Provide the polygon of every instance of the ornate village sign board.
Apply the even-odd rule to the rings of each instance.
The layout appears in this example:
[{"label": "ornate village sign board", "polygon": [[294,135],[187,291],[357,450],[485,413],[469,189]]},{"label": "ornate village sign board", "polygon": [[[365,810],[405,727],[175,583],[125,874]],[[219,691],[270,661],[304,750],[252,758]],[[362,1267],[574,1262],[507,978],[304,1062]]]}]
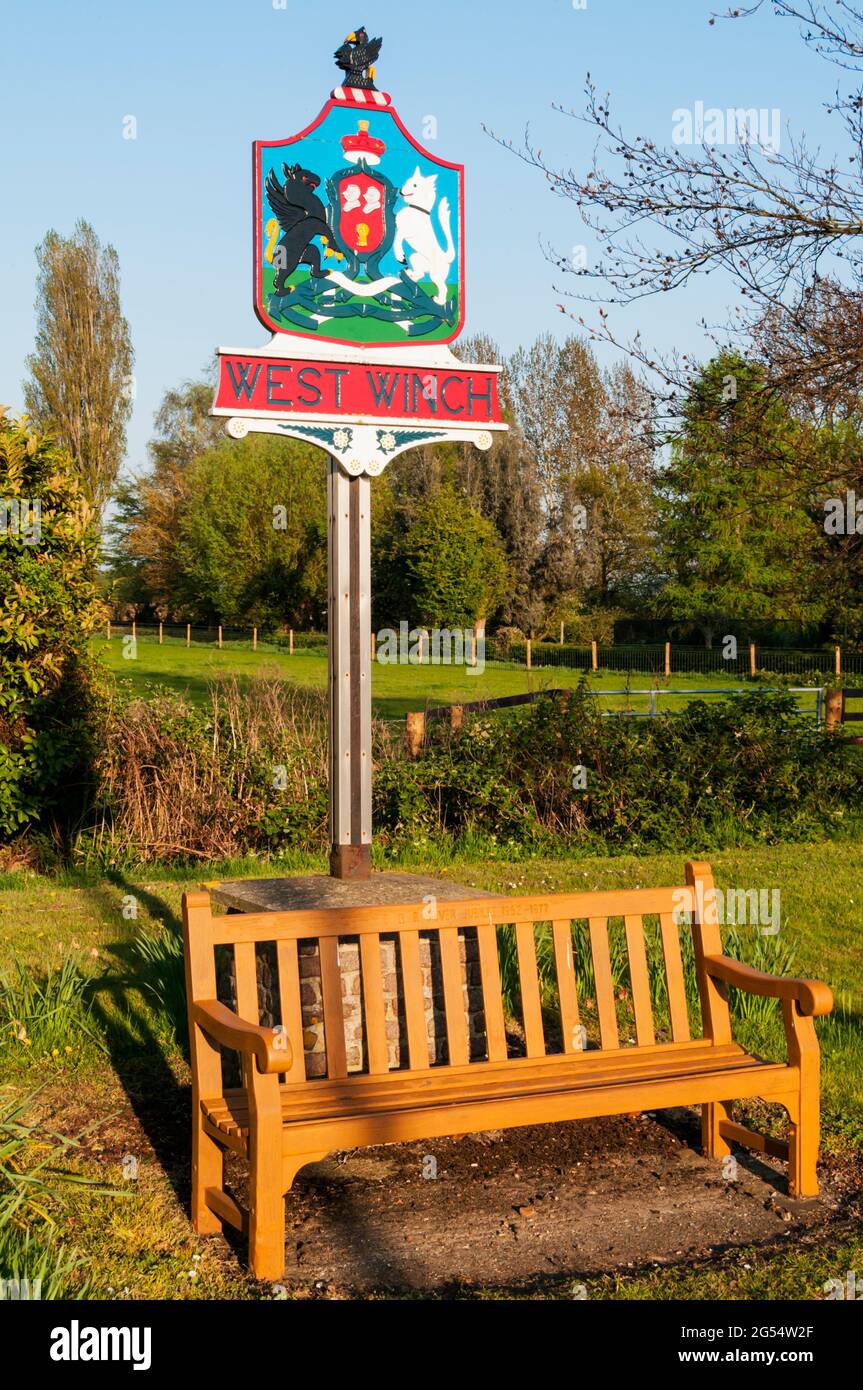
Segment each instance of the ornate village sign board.
[{"label": "ornate village sign board", "polygon": [[228,433],[239,440],[251,430],[281,434],[321,446],[329,456],[328,519],[329,733],[331,874],[341,878],[363,878],[369,875],[371,837],[370,482],[397,454],[413,446],[453,439],[489,448],[493,431],[502,429],[497,388],[498,366],[462,364],[447,346],[460,332],[465,318],[464,170],[424,150],[403,126],[388,94],[375,88],[373,66],[382,44],[359,27],[334,56],[345,76],[315,120],[297,136],[254,143],[254,305],[260,321],[274,333],[268,345],[253,350],[219,349],[219,382],[212,413],[226,417]]}]

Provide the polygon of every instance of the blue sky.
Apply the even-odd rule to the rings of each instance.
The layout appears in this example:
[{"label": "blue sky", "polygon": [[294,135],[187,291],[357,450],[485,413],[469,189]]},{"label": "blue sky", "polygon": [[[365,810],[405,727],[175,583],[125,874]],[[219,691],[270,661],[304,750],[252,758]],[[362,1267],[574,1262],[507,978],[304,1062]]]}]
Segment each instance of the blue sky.
[{"label": "blue sky", "polygon": [[[793,25],[764,13],[753,20],[707,24],[717,0],[589,0],[581,10],[570,0],[430,0],[426,3],[292,0],[78,0],[3,0],[0,102],[0,400],[18,410],[35,327],[34,247],[50,226],[66,234],[83,215],[120,255],[124,303],[136,351],[137,400],[129,435],[128,466],[141,467],[154,413],[166,387],[198,374],[218,343],[252,348],[268,338],[253,314],[251,287],[251,141],[292,135],[314,118],[338,78],[331,53],[359,22],[384,39],[377,84],[392,94],[400,116],[418,138],[429,115],[438,122],[434,153],[467,165],[467,332],[486,330],[508,351],[546,330],[562,336],[571,327],[556,308],[560,278],[542,254],[541,240],[564,250],[592,242],[572,204],[553,196],[541,177],[487,138],[482,122],[519,143],[526,124],[549,160],[586,170],[592,145],[588,128],[551,110],[553,102],[580,108],[585,73],[589,70],[627,128],[668,143],[675,108],[704,105],[779,108],[782,120],[832,153],[841,132],[821,107],[835,82],[830,69],[806,50]],[[622,333],[637,329],[658,348],[704,349],[697,321],[722,319],[732,291],[716,276],[679,296],[644,302],[616,319]],[[127,115],[137,121],[137,140],[122,138]]]}]

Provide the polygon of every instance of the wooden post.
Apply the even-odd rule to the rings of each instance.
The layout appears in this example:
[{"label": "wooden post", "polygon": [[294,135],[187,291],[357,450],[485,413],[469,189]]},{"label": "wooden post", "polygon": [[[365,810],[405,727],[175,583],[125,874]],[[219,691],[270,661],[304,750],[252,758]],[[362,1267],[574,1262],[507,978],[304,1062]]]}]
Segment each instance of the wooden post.
[{"label": "wooden post", "polygon": [[133,618],[131,625],[132,631],[132,635],[133,639],[136,639],[136,622]]},{"label": "wooden post", "polygon": [[842,725],[843,699],[841,689],[827,688],[825,692],[825,726],[828,733],[838,730]]},{"label": "wooden post", "polygon": [[111,624],[110,619],[107,623],[107,641],[111,641]]},{"label": "wooden post", "polygon": [[671,672],[671,645],[669,641],[666,641],[665,646],[665,676],[670,678]]},{"label": "wooden post", "polygon": [[370,656],[373,663],[376,661],[376,633],[372,630],[370,637]]},{"label": "wooden post", "polygon": [[186,628],[186,644],[189,648],[191,640],[190,635],[191,629],[190,624],[187,623]]},{"label": "wooden post", "polygon": [[455,731],[461,729],[463,722],[463,707],[460,705],[454,705],[450,707],[450,724],[451,730]]},{"label": "wooden post", "polygon": [[526,641],[526,666],[527,670],[532,670],[532,642],[529,637]]},{"label": "wooden post", "polygon": [[756,647],[754,643],[749,643],[750,665],[750,676],[755,677],[757,668],[756,659]]},{"label": "wooden post", "polygon": [[406,743],[408,756],[413,759],[419,756],[423,745],[425,730],[425,712],[409,712],[406,716]]},{"label": "wooden post", "polygon": [[159,624],[159,645],[163,644],[163,624],[161,621]]},{"label": "wooden post", "polygon": [[593,673],[598,671],[598,649],[596,640],[591,640],[591,664]]},{"label": "wooden post", "polygon": [[222,627],[220,624],[218,627],[218,646],[220,650],[222,647]]},{"label": "wooden post", "polygon": [[257,648],[257,634],[258,630],[257,627],[253,627],[252,632],[252,649],[254,652]]},{"label": "wooden post", "polygon": [[560,626],[560,645],[564,645],[564,623],[565,622],[561,621]]},{"label": "wooden post", "polygon": [[841,650],[840,646],[836,646],[835,651],[835,674],[837,678],[841,676]]},{"label": "wooden post", "polygon": [[370,480],[367,475],[347,476],[332,455],[328,464],[328,635],[330,834],[330,874],[339,879],[368,879],[371,868],[371,627]]},{"label": "wooden post", "polygon": [[294,650],[294,636],[293,629],[289,629],[289,655],[292,655]]}]

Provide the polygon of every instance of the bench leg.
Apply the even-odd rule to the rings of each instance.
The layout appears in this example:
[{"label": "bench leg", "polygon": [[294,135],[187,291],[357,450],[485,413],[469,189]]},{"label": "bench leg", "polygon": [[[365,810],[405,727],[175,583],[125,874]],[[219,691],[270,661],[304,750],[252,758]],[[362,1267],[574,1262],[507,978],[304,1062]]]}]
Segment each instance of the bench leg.
[{"label": "bench leg", "polygon": [[817,1162],[820,1134],[819,1097],[816,1090],[814,1099],[799,1093],[782,1101],[788,1111],[790,1119],[788,1183],[791,1195],[801,1198],[818,1196]]},{"label": "bench leg", "polygon": [[720,1132],[719,1126],[724,1121],[729,1123],[732,1119],[730,1102],[711,1102],[702,1104],[702,1145],[704,1156],[713,1159],[720,1159],[731,1153],[730,1143]]},{"label": "bench leg", "polygon": [[277,1280],[283,1275],[285,1266],[285,1207],[283,1191],[283,1170],[281,1148],[281,1126],[275,1133],[269,1134],[266,1127],[260,1126],[250,1139],[249,1211],[249,1252],[251,1268],[258,1279],[270,1281]]},{"label": "bench leg", "polygon": [[191,1214],[193,1224],[197,1232],[204,1235],[221,1233],[222,1221],[206,1204],[206,1189],[215,1187],[221,1191],[224,1186],[224,1149],[204,1128],[199,1110],[193,1133]]}]

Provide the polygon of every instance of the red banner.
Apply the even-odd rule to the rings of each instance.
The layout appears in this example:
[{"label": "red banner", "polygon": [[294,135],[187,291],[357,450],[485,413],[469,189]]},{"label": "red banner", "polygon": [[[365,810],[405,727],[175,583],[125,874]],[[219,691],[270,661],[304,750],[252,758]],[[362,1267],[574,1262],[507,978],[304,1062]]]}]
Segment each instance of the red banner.
[{"label": "red banner", "polygon": [[483,370],[400,366],[261,357],[239,354],[220,354],[220,378],[214,407],[233,413],[318,415],[329,418],[342,416],[484,424],[501,422],[496,373]]}]

